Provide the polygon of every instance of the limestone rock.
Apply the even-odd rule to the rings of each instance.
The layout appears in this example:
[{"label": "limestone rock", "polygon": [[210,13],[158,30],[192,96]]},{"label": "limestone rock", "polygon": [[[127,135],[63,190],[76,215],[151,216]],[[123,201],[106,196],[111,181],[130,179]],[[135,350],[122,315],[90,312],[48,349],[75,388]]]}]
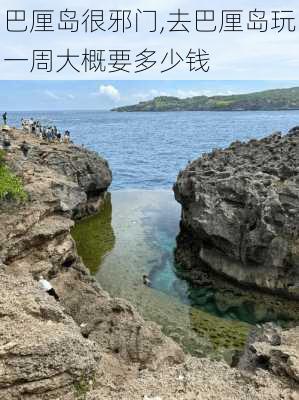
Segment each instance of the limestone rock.
[{"label": "limestone rock", "polygon": [[[111,181],[111,173],[106,162],[95,154],[76,146],[45,144],[34,137],[17,131],[11,131],[12,146],[6,157],[10,167],[19,174],[29,195],[29,200],[22,204],[4,202],[0,204],[0,274],[3,270],[3,282],[10,288],[2,297],[4,311],[0,329],[0,338],[3,342],[3,363],[0,367],[0,398],[7,400],[25,397],[36,400],[60,398],[73,400],[78,397],[75,391],[84,392],[90,389],[87,379],[95,372],[95,364],[101,354],[108,353],[116,360],[140,368],[155,368],[184,361],[184,353],[172,340],[164,336],[157,325],[143,320],[132,306],[124,300],[111,298],[93,279],[79,257],[70,230],[74,223],[74,219],[83,217],[100,209],[105,193]],[[50,280],[61,299],[60,304],[39,291],[33,278],[41,274]],[[25,137],[30,146],[28,158],[24,159],[18,147]],[[13,310],[10,314],[9,301],[13,304]]]},{"label": "limestone rock", "polygon": [[103,351],[108,352],[129,363],[138,363],[141,368],[156,368],[164,364],[176,364],[184,361],[184,353],[178,345],[161,333],[161,329],[154,323],[144,321],[137,312],[134,307],[125,300],[116,298],[112,298],[87,277],[84,280],[76,270],[71,270],[58,276],[53,282],[59,293],[61,293],[66,310],[82,328],[82,334],[92,340],[99,344]]},{"label": "limestone rock", "polygon": [[299,132],[296,130],[288,135],[275,134],[261,140],[252,140],[247,143],[236,142],[224,150],[216,150],[192,162],[179,175],[174,189],[176,198],[182,205],[181,233],[178,238],[177,260],[195,274],[207,268],[240,282],[299,298],[299,138]]},{"label": "limestone rock", "polygon": [[[59,144],[44,142],[31,135],[25,134],[20,131],[15,130],[10,133],[11,141],[12,145],[7,157],[9,165],[20,174],[33,201],[41,201],[50,205],[57,211],[67,212],[72,213],[74,217],[80,217],[96,211],[99,207],[102,196],[110,185],[112,180],[112,173],[109,167],[108,162],[95,153],[80,146],[70,145],[61,143]],[[29,146],[29,151],[28,156],[25,160],[20,148],[22,140],[26,140]]]},{"label": "limestone rock", "polygon": [[17,399],[30,397],[32,399],[56,398],[67,393],[74,393],[74,385],[84,379],[91,379],[95,373],[96,368],[100,360],[99,349],[95,343],[83,338],[79,328],[72,319],[65,314],[59,304],[47,294],[41,291],[30,278],[17,278],[0,271],[1,296],[0,301],[0,399]]},{"label": "limestone rock", "polygon": [[279,376],[287,376],[289,379],[299,383],[299,348],[298,344],[299,332],[299,327],[283,331],[282,329],[269,323],[259,328],[256,328],[250,336],[243,355],[239,362],[239,366],[241,369],[245,369],[253,371],[259,368],[269,370]]},{"label": "limestone rock", "polygon": [[183,364],[166,366],[155,371],[145,369],[141,371],[126,368],[121,362],[116,363],[115,359],[105,355],[97,376],[101,379],[98,385],[96,376],[94,388],[87,396],[87,400],[158,400],[214,400],[218,399],[225,400],[294,400],[298,386],[292,386],[263,370],[259,370],[256,374],[246,374],[235,369],[229,368],[226,364],[205,359],[198,359],[189,356]]}]

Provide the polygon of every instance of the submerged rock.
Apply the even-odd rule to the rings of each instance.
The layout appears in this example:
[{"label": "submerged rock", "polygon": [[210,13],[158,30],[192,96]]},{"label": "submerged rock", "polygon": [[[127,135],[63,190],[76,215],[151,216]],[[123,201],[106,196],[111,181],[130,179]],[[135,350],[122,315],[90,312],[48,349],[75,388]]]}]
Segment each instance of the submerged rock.
[{"label": "submerged rock", "polygon": [[174,187],[175,197],[182,207],[181,231],[177,241],[176,260],[189,270],[193,279],[200,282],[204,271],[211,270],[224,275],[240,283],[279,293],[293,297],[299,297],[299,131],[296,129],[284,136],[278,133],[261,140],[252,140],[247,143],[234,142],[226,150],[215,150],[190,163],[179,175]]}]

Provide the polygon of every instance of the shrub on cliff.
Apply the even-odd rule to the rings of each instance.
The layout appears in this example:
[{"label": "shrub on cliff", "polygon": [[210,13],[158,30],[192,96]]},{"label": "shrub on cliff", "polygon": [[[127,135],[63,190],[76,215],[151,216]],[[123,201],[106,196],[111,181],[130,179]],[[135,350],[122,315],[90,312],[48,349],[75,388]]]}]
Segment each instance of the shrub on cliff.
[{"label": "shrub on cliff", "polygon": [[5,164],[5,155],[4,151],[0,150],[0,201],[7,200],[11,199],[24,201],[27,199],[27,195],[24,189],[21,181],[18,177],[13,174]]}]

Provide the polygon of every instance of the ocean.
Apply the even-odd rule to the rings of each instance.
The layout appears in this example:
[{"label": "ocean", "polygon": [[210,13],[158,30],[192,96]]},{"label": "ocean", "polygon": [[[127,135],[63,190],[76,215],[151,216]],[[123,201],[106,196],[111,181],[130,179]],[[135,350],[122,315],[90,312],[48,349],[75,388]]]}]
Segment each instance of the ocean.
[{"label": "ocean", "polygon": [[299,111],[245,112],[178,112],[148,113],[122,113],[99,111],[33,111],[29,112],[8,112],[8,124],[19,126],[21,118],[27,118],[32,117],[46,124],[56,125],[61,131],[70,130],[73,141],[97,152],[107,159],[113,172],[113,179],[112,190],[127,189],[171,189],[179,170],[185,167],[188,161],[196,158],[202,154],[216,148],[228,146],[231,142],[237,140],[246,141],[252,138],[260,138],[276,131],[281,131],[285,133],[291,128],[299,124]]}]

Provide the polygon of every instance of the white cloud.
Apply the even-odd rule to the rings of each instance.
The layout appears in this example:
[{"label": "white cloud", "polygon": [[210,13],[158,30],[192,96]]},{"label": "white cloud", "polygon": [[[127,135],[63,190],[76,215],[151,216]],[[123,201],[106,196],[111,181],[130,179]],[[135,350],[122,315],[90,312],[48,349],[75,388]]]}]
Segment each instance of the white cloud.
[{"label": "white cloud", "polygon": [[170,95],[167,92],[154,89],[151,89],[149,93],[152,96],[156,97],[161,96],[165,96]]},{"label": "white cloud", "polygon": [[174,95],[168,92],[155,89],[152,89],[147,92],[141,93],[143,92],[139,92],[132,95],[132,98],[137,100],[138,101],[145,101],[150,100],[156,97],[163,96],[169,96]]},{"label": "white cloud", "polygon": [[67,94],[57,94],[53,91],[49,90],[45,90],[44,93],[48,98],[55,100],[61,100],[65,99],[74,100],[75,98],[76,97],[72,94],[71,93]]},{"label": "white cloud", "polygon": [[[199,96],[209,96],[207,97],[216,96],[223,96],[228,95],[239,94],[244,92],[244,90],[239,90],[233,91],[228,89],[226,90],[220,90],[214,89],[216,90],[202,89],[197,90],[187,89],[178,89],[166,91],[163,91],[155,89],[152,89],[146,92],[140,92],[136,93],[131,97],[136,101],[146,101],[151,100],[156,97],[163,96],[172,96],[177,97],[182,99]],[[250,90],[245,90],[246,92],[250,92]]]},{"label": "white cloud", "polygon": [[210,90],[206,89],[202,90],[184,90],[178,89],[174,95],[180,98],[184,98],[200,96],[206,96],[210,97],[211,96],[217,96],[230,95],[234,94],[234,92],[230,90],[220,90],[222,91],[216,90]]},{"label": "white cloud", "polygon": [[108,84],[110,85],[101,85],[99,89],[98,95],[103,95],[108,97],[115,101],[119,101],[121,96],[120,97],[120,93],[118,89],[112,85]]},{"label": "white cloud", "polygon": [[184,98],[191,97],[200,96],[204,95],[207,96],[211,95],[211,92],[208,90],[184,90],[178,89],[176,92],[176,96],[180,98]]},{"label": "white cloud", "polygon": [[49,90],[45,90],[44,94],[48,97],[52,98],[50,99],[58,100],[61,98],[53,92]]}]

